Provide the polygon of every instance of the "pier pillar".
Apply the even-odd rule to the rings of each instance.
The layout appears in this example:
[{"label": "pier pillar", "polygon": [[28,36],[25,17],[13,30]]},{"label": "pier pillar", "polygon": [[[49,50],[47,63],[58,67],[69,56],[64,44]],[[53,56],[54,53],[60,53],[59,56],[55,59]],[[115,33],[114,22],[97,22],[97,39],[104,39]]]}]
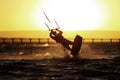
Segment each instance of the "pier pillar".
[{"label": "pier pillar", "polygon": [[101,43],[103,43],[103,39],[101,39]]},{"label": "pier pillar", "polygon": [[29,41],[31,41],[29,43],[31,44],[32,43],[32,39],[30,37]]},{"label": "pier pillar", "polygon": [[49,38],[47,38],[47,42],[49,45]]},{"label": "pier pillar", "polygon": [[110,43],[112,43],[112,39],[110,39]]},{"label": "pier pillar", "polygon": [[23,39],[21,37],[20,41],[22,45],[23,42]]},{"label": "pier pillar", "polygon": [[94,44],[94,39],[92,39],[92,43]]},{"label": "pier pillar", "polygon": [[41,41],[40,37],[38,40],[39,45],[41,42],[39,41]]}]

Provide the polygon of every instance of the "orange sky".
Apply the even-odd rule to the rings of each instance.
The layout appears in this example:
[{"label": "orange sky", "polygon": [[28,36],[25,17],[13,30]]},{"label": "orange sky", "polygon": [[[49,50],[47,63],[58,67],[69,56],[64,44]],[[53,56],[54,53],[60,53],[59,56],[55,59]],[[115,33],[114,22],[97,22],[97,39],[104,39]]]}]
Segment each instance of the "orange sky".
[{"label": "orange sky", "polygon": [[[0,31],[9,31],[28,30],[40,30],[47,29],[45,25],[44,24],[44,15],[42,14],[42,10],[45,10],[47,14],[51,19],[55,18],[58,22],[61,27],[62,30],[101,30],[120,31],[120,4],[120,0],[70,0],[72,1],[68,0],[0,0]],[[117,37],[119,35],[118,33]]]}]

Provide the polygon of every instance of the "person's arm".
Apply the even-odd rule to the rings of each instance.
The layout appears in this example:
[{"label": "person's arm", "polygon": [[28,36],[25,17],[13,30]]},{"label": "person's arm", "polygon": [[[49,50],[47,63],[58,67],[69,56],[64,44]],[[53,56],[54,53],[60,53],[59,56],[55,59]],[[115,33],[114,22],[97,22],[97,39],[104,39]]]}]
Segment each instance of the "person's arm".
[{"label": "person's arm", "polygon": [[55,35],[54,34],[53,35],[51,31],[50,36],[52,39],[55,39]]}]

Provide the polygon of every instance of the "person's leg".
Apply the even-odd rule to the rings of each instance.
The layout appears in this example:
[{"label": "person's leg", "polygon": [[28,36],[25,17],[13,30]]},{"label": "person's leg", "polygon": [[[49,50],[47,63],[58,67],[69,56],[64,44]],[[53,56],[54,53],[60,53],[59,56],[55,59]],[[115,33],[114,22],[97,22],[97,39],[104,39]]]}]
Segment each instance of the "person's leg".
[{"label": "person's leg", "polygon": [[69,50],[71,50],[70,44],[71,45],[74,43],[72,41],[65,39],[64,38],[62,42],[61,40],[61,44],[66,48]]},{"label": "person's leg", "polygon": [[69,50],[71,50],[71,49],[68,44],[62,44],[63,46]]}]

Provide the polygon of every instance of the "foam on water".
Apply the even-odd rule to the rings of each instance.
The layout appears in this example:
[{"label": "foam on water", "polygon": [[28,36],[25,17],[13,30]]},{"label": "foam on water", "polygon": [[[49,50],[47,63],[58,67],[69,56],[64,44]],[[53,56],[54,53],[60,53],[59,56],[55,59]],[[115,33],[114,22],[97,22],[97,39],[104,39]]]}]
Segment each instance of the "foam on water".
[{"label": "foam on water", "polygon": [[49,59],[54,58],[61,58],[70,57],[71,55],[70,56],[70,51],[66,49],[60,44],[55,44],[57,45],[51,45],[47,46],[47,49],[41,51],[43,52],[41,53],[36,54],[35,52],[35,56],[40,56],[43,55],[41,56],[48,59],[51,58]]},{"label": "foam on water", "polygon": [[90,48],[88,44],[84,44],[83,46],[82,44],[81,50],[78,55],[79,58],[88,59],[110,59],[110,56],[108,55],[103,54],[102,50],[101,52],[100,50],[99,52],[94,50]]},{"label": "foam on water", "polygon": [[[74,57],[70,54],[71,52],[65,48],[60,44],[56,44],[55,46],[49,46],[49,48],[47,48],[47,51],[49,52],[43,52],[43,56],[40,52],[40,54],[35,54],[35,56],[39,56],[42,55],[42,57],[47,58],[70,58]],[[82,46],[80,52],[79,50],[78,58],[83,59],[110,59],[110,56],[108,55],[103,54],[100,50],[99,53],[97,50],[97,52],[89,47],[89,45],[85,44],[83,45]]]},{"label": "foam on water", "polygon": [[[34,47],[31,47],[34,49],[32,49],[33,51],[29,54],[26,55],[25,51],[22,51],[18,52],[18,55],[9,55],[3,56],[1,55],[0,59],[40,59],[38,60],[45,59],[55,59],[53,58],[61,59],[72,58],[73,56],[69,53],[72,53],[61,45],[62,44],[56,43],[58,44],[51,45],[47,44],[39,45],[34,45]],[[80,51],[79,50],[78,58],[83,59],[101,59],[106,58],[104,59],[109,59],[109,55],[106,55],[101,52],[96,51],[90,48],[88,44],[83,44]],[[40,46],[36,49],[37,48],[34,48],[36,46]]]}]

